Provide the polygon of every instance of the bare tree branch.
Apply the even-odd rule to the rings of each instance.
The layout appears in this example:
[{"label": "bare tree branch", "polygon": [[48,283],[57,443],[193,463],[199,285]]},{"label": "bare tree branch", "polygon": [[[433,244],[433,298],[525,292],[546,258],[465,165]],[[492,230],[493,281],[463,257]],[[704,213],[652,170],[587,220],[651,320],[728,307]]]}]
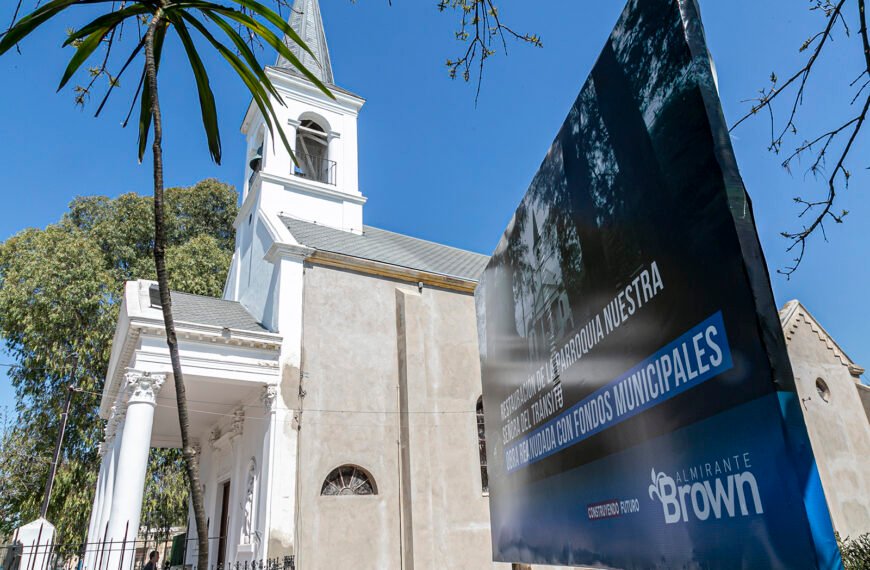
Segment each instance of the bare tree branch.
[{"label": "bare tree branch", "polygon": [[[848,87],[855,90],[850,101],[850,107],[861,101],[861,110],[850,118],[818,135],[805,139],[794,147],[793,151],[782,161],[782,166],[791,173],[794,162],[809,154],[813,157],[807,171],[815,176],[825,173],[828,156],[836,149],[836,158],[833,169],[827,172],[825,195],[819,199],[794,198],[794,202],[803,208],[798,215],[799,220],[808,217],[808,222],[798,230],[780,233],[790,242],[786,250],[795,254],[791,265],[777,271],[788,278],[797,270],[804,258],[810,237],[818,231],[827,242],[826,222],[842,223],[848,211],[836,212],[835,205],[839,191],[848,188],[851,175],[847,165],[855,143],[863,129],[870,106],[870,94],[866,91],[870,82],[870,39],[868,35],[864,0],[854,0],[858,11],[859,29],[864,55],[864,68]],[[787,137],[798,134],[797,120],[810,78],[822,54],[831,52],[834,28],[840,23],[846,36],[851,35],[845,12],[846,0],[814,0],[810,9],[821,12],[826,20],[823,29],[806,40],[800,47],[800,52],[811,50],[803,66],[780,84],[775,74],[771,74],[771,86],[760,91],[760,96],[750,100],[753,107],[731,127],[731,131],[765,108],[770,119],[770,152],[780,153]],[[775,109],[781,99],[786,106],[786,119],[781,128],[776,127]]]},{"label": "bare tree branch", "polygon": [[507,51],[507,38],[511,38],[536,47],[542,47],[541,38],[534,34],[523,34],[504,24],[500,19],[498,9],[493,0],[439,0],[438,7],[439,11],[453,10],[461,13],[459,30],[454,34],[457,40],[468,43],[464,53],[455,59],[448,59],[446,63],[451,78],[462,77],[465,82],[470,81],[472,74],[472,66],[477,62],[477,89],[475,99],[477,103],[482,85],[484,66],[487,59],[496,53],[494,46],[498,41],[506,55]]}]

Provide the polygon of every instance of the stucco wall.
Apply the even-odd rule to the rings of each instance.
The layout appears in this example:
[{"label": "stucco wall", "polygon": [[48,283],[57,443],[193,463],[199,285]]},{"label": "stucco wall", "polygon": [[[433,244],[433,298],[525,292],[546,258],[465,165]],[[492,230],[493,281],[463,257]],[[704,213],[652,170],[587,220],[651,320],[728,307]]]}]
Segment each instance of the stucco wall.
[{"label": "stucco wall", "polygon": [[[303,409],[300,436],[299,568],[318,569],[351,567],[357,569],[402,568],[430,568],[473,569],[510,567],[491,563],[488,502],[480,487],[475,407],[481,389],[472,296],[425,288],[339,270],[308,265],[306,269],[303,309]],[[322,483],[331,470],[343,464],[359,465],[372,474],[378,489],[377,496],[345,497],[320,496]]]},{"label": "stucco wall", "polygon": [[[835,529],[843,536],[856,536],[870,531],[870,426],[853,378],[846,365],[828,343],[824,341],[817,326],[805,317],[796,314],[786,331],[788,350],[807,427]],[[817,388],[817,379],[821,379],[828,388],[827,402]]]},{"label": "stucco wall", "polygon": [[279,327],[276,317],[276,306],[274,300],[274,295],[278,285],[277,272],[274,264],[264,259],[264,255],[274,241],[265,226],[258,211],[254,210],[249,219],[243,220],[237,232],[237,240],[239,240],[239,282],[238,301],[256,318],[271,331],[277,331]]},{"label": "stucco wall", "polygon": [[869,421],[870,419],[870,387],[861,384],[856,386],[864,408],[864,409]]}]

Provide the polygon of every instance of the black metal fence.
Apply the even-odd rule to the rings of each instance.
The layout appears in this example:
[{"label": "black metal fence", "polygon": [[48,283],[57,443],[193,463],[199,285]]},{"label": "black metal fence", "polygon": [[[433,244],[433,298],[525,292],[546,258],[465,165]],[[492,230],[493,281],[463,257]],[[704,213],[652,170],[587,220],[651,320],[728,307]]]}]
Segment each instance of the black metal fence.
[{"label": "black metal fence", "polygon": [[[157,551],[159,555],[155,570],[196,570],[197,537],[188,537],[184,534],[175,536],[145,537],[100,540],[96,542],[68,543],[41,540],[41,531],[39,537],[25,544],[15,536],[10,543],[0,546],[0,570],[142,570],[148,562],[150,552]],[[225,548],[227,537],[209,537],[209,551],[214,553],[211,558],[223,561],[209,565],[209,570],[295,570],[295,556],[287,556],[264,559],[233,560],[229,553],[220,553],[218,549]]]}]

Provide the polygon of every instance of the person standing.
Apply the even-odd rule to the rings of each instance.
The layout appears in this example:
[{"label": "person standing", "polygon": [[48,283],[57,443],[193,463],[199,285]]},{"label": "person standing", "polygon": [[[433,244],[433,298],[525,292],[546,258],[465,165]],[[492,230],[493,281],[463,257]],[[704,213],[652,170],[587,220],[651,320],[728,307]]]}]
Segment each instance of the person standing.
[{"label": "person standing", "polygon": [[157,550],[152,550],[149,555],[147,564],[144,566],[143,570],[159,570],[158,564],[159,558],[159,554]]}]

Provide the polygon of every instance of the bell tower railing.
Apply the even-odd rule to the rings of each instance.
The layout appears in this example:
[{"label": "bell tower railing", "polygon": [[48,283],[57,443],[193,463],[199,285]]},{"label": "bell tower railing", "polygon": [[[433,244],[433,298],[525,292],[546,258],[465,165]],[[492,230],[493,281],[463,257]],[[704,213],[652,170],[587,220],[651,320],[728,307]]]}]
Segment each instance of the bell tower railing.
[{"label": "bell tower railing", "polygon": [[293,172],[295,176],[318,182],[335,186],[337,182],[337,163],[322,156],[312,155],[302,152],[296,152],[297,163],[293,167]]}]

